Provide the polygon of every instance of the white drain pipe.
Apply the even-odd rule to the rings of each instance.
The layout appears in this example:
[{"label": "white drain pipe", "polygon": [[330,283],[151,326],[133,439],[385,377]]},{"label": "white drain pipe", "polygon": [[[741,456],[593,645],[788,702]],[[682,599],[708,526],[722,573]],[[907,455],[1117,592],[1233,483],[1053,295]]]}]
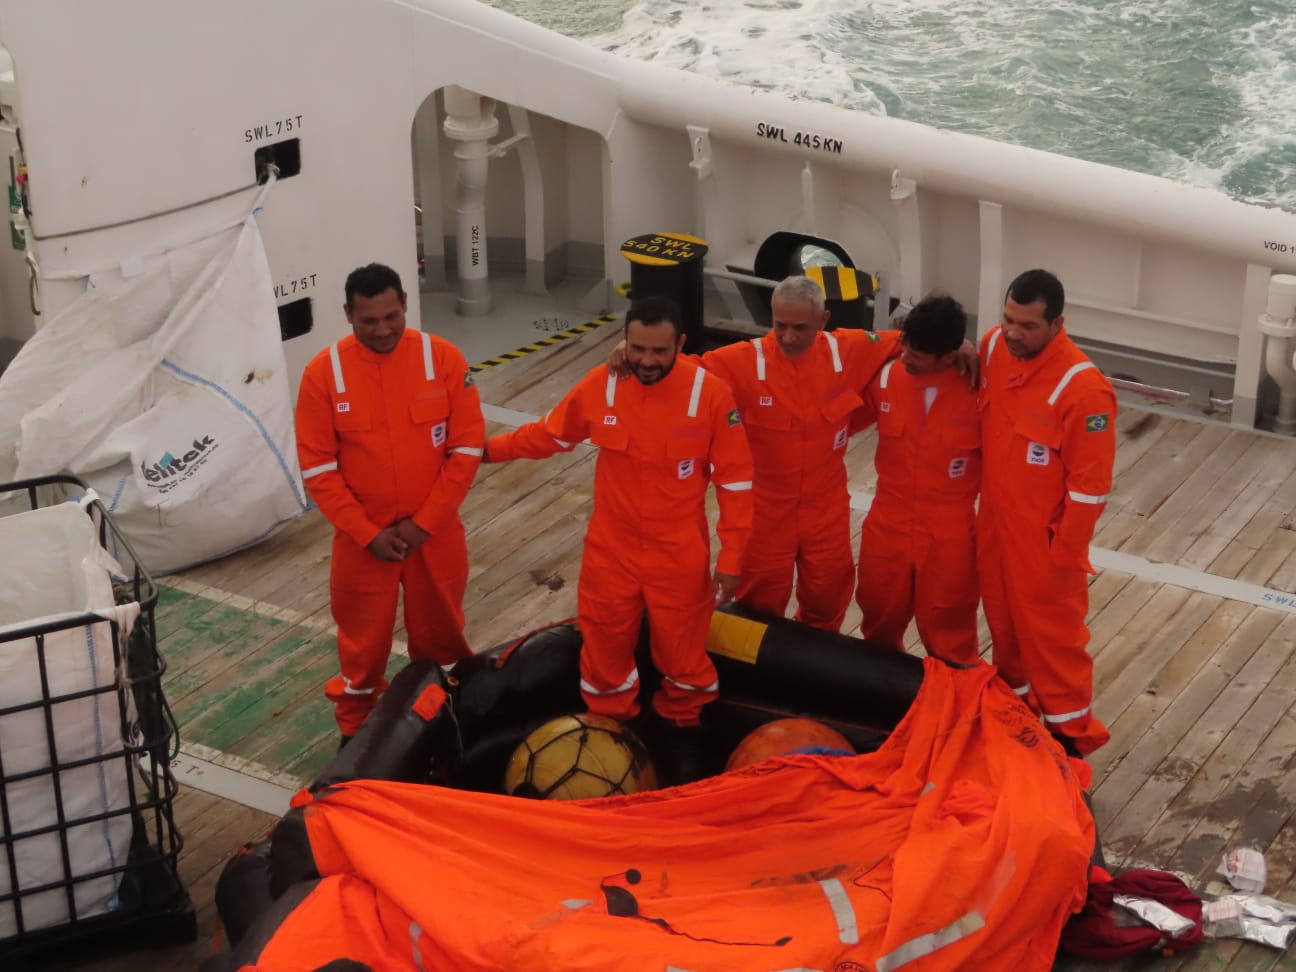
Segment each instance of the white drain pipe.
[{"label": "white drain pipe", "polygon": [[456,143],[457,177],[456,211],[458,215],[457,250],[459,290],[457,312],[462,316],[480,316],[490,312],[492,304],[489,288],[485,218],[485,203],[488,168],[489,140],[499,133],[499,123],[495,116],[495,100],[451,84],[445,88],[446,118],[442,127],[446,136]]},{"label": "white drain pipe", "polygon": [[1266,335],[1265,364],[1267,372],[1279,388],[1279,404],[1273,431],[1288,434],[1296,434],[1296,361],[1293,353],[1296,348],[1296,275],[1276,274],[1270,277],[1266,312],[1260,316],[1258,323],[1260,331]]}]

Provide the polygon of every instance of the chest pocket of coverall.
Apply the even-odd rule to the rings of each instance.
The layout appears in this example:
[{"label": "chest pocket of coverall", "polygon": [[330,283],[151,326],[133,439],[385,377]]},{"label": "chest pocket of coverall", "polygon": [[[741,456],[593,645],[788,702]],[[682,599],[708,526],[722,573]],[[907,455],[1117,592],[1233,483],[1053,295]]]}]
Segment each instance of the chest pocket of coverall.
[{"label": "chest pocket of coverall", "polygon": [[[1062,430],[1057,422],[1027,413],[1019,417],[1014,425],[1014,433],[1019,438],[1014,447],[1026,450],[1020,460],[1013,457],[1019,471],[1030,477],[1037,473],[1062,483],[1065,473],[1062,468],[1059,452],[1062,440]],[[1048,523],[1047,527],[1046,542],[1051,546],[1056,530],[1056,523]]]},{"label": "chest pocket of coverall", "polygon": [[414,424],[427,429],[428,439],[434,447],[441,447],[445,445],[448,432],[448,398],[443,388],[430,387],[420,391],[410,405],[410,415]]},{"label": "chest pocket of coverall", "polygon": [[770,404],[766,405],[757,404],[746,409],[743,420],[746,424],[776,431],[788,431],[791,427],[791,416],[787,409],[783,406],[772,396],[761,396],[770,398]]},{"label": "chest pocket of coverall", "polygon": [[362,408],[358,408],[356,403],[343,400],[334,404],[334,426],[335,430],[343,440],[354,440],[370,430],[372,425],[368,412]]},{"label": "chest pocket of coverall", "polygon": [[593,445],[601,449],[608,449],[619,452],[628,452],[630,441],[630,433],[627,427],[617,424],[606,424],[602,416],[595,422],[591,422],[590,441]]},{"label": "chest pocket of coverall", "polygon": [[881,405],[892,404],[884,401],[878,403],[876,423],[879,436],[899,437],[903,434],[905,425],[903,416],[896,411],[894,407],[885,411],[881,410]]},{"label": "chest pocket of coverall", "polygon": [[[863,404],[861,397],[853,392],[843,391],[827,399],[821,407],[821,413],[832,430],[833,440],[832,444],[834,449],[843,448],[847,445],[849,436],[849,418],[852,412]],[[881,427],[879,422],[879,432]]]},{"label": "chest pocket of coverall", "polygon": [[[1019,461],[1030,467],[1048,467],[1060,461],[1056,454],[1062,443],[1062,430],[1055,421],[1029,414],[1025,414],[1018,417],[1014,425],[1014,433],[1026,441],[1020,445],[1025,450]],[[1046,451],[1041,453],[1036,446],[1044,446]]]}]

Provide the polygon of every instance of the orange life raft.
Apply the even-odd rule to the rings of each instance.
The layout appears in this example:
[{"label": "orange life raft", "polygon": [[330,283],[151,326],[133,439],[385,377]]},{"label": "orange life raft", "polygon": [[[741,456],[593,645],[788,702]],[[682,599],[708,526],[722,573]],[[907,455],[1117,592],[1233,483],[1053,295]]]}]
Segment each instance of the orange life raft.
[{"label": "orange life raft", "polygon": [[431,663],[413,663],[397,677],[365,728],[280,821],[270,836],[230,862],[218,888],[218,907],[234,950],[212,961],[212,968],[277,972],[321,969],[343,958],[377,970],[555,970],[689,970],[693,972],[964,970],[1027,972],[1050,969],[1063,924],[1084,902],[1095,833],[1082,790],[1083,774],[989,665],[960,671],[787,621],[757,622],[718,612],[709,646],[720,670],[722,699],[706,713],[718,756],[758,722],[797,714],[823,720],[844,734],[862,755],[783,757],[672,789],[570,804],[529,801],[490,792],[517,739],[557,712],[578,710],[579,631],[563,624],[461,663],[447,676]]}]

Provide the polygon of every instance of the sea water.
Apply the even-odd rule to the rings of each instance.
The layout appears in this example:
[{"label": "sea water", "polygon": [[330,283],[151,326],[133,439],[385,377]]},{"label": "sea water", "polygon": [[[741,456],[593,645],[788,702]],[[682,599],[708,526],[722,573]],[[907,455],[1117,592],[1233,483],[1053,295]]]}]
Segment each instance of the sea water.
[{"label": "sea water", "polygon": [[818,100],[1166,177],[1296,209],[1296,0],[764,0],[488,0],[492,5],[595,46],[621,54],[796,97]]}]

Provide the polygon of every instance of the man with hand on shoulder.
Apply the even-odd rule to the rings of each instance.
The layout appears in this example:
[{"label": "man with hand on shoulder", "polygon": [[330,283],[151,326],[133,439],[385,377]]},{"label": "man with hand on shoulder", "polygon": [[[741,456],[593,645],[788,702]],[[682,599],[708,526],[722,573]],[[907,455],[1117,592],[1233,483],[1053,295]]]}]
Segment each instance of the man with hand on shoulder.
[{"label": "man with hand on shoulder", "polygon": [[[599,450],[595,468],[594,509],[585,539],[578,590],[578,617],[584,641],[580,662],[582,695],[590,711],[626,722],[637,715],[639,679],[634,656],[643,614],[647,612],[653,664],[664,677],[652,701],[671,748],[695,751],[702,707],[717,696],[718,678],[705,646],[713,608],[733,597],[751,525],[752,465],[744,430],[728,386],[679,353],[684,343],[679,309],[663,297],[635,301],[625,316],[625,358],[629,375],[620,378],[604,365],[593,369],[542,419],[488,440],[486,462],[545,458],[587,439]],[[716,485],[721,550],[713,579],[710,568],[710,534],[704,505],[708,481]],[[678,781],[693,774],[691,766],[673,774]]]}]

